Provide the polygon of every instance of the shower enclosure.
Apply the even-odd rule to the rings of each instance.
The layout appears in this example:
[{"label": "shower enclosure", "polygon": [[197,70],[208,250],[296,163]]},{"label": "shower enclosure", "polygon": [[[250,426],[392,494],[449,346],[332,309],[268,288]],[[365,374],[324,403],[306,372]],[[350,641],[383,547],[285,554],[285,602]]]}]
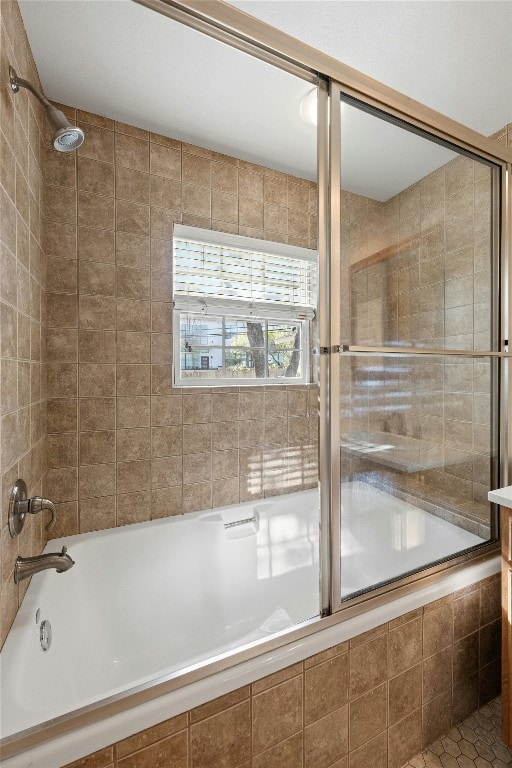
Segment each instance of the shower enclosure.
[{"label": "shower enclosure", "polygon": [[[318,476],[320,495],[320,567],[319,616],[350,614],[414,588],[476,558],[493,554],[499,537],[496,509],[486,501],[488,489],[506,482],[507,431],[508,281],[509,247],[505,198],[508,193],[509,155],[494,144],[343,68],[325,56],[315,60],[292,44],[277,57],[263,31],[248,21],[244,41],[232,34],[239,21],[224,7],[204,13],[187,14],[185,5],[143,0],[143,4],[238,48],[288,73],[290,89],[303,82],[302,118],[313,101],[312,84],[317,90],[316,124],[317,166],[310,192],[310,212],[318,215],[318,241],[310,219],[309,245],[317,248],[318,288],[315,301],[297,305],[308,350],[301,346],[301,382],[308,381],[309,419],[318,396]],[[297,433],[286,449],[266,444],[253,458],[253,468],[263,465],[273,482],[255,485],[264,496],[299,489],[286,474],[295,455],[295,471],[317,445],[311,426],[308,437]],[[226,327],[233,324],[237,350],[257,369],[256,350],[269,362],[268,350],[251,335],[248,322],[228,321],[217,308],[202,344],[213,346],[227,359]],[[194,350],[184,329],[174,351],[186,366]],[[206,375],[210,362],[196,351],[195,385]],[[260,337],[268,333],[270,309],[259,318]],[[299,337],[288,319],[289,356]],[[311,471],[301,474],[307,488],[313,481]],[[227,300],[218,294],[209,303],[222,305]],[[294,398],[292,379],[287,380],[288,398]],[[233,273],[222,272],[232,287]],[[237,263],[245,264],[248,256],[241,253]],[[183,309],[182,295],[174,306]]]}]

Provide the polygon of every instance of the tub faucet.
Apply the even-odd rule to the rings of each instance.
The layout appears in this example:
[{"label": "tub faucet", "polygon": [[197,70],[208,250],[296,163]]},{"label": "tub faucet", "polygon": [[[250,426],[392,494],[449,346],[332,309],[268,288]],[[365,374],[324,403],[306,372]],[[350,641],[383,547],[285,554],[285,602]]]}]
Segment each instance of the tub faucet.
[{"label": "tub faucet", "polygon": [[58,574],[64,572],[70,569],[75,563],[67,553],[67,549],[64,545],[61,552],[54,552],[32,557],[25,558],[18,556],[15,562],[14,577],[15,583],[18,583],[24,579],[46,569],[55,568]]}]

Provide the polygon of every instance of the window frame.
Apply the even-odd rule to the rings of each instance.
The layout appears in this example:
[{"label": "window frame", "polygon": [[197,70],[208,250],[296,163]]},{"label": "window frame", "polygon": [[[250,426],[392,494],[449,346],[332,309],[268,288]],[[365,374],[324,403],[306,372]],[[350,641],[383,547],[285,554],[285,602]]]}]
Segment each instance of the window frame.
[{"label": "window frame", "polygon": [[[188,313],[184,310],[173,309],[173,327],[175,331],[173,335],[173,384],[174,388],[203,387],[233,387],[290,386],[299,385],[303,386],[310,383],[311,355],[309,326],[312,320],[305,319],[289,318],[295,323],[301,325],[300,366],[299,364],[300,376],[271,378],[267,375],[261,378],[251,377],[244,378],[228,377],[221,378],[207,377],[187,378],[182,375],[181,360],[181,317],[190,314],[199,315],[199,313]],[[260,317],[234,317],[228,314],[214,316],[222,318],[223,322],[227,319],[250,320],[248,319],[259,320],[267,324],[284,320],[284,318]],[[225,351],[228,347],[222,345],[221,349],[224,357]],[[265,371],[268,375],[268,359]],[[265,350],[269,349],[267,344]]]},{"label": "window frame", "polygon": [[[238,298],[205,297],[204,301],[197,294],[189,299],[182,294],[174,294],[175,239],[188,239],[208,244],[232,247],[250,251],[268,253],[314,263],[318,271],[318,251],[297,246],[174,223],[172,240],[173,256],[172,301],[173,305],[173,334],[172,387],[178,389],[188,388],[247,387],[302,386],[311,383],[312,355],[311,340],[313,336],[311,325],[316,316],[316,307],[266,301],[244,303]],[[267,323],[276,322],[291,322],[301,325],[300,374],[295,377],[263,378],[209,377],[183,377],[181,366],[181,318],[187,315],[201,316],[222,318],[223,326],[226,319],[248,320],[253,319]],[[316,302],[318,298],[318,272],[312,290]],[[222,349],[223,358],[227,348],[223,342]],[[268,360],[265,368],[268,375]]]}]

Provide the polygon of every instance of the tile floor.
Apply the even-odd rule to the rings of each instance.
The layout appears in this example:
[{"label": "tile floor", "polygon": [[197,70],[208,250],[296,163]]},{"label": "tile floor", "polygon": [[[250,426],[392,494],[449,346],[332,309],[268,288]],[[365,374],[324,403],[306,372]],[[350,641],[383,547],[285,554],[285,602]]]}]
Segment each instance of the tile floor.
[{"label": "tile floor", "polygon": [[412,758],[402,768],[510,768],[512,764],[512,747],[505,746],[500,737],[500,715],[501,699],[497,698],[467,718],[451,730],[448,735],[436,741],[426,750]]}]

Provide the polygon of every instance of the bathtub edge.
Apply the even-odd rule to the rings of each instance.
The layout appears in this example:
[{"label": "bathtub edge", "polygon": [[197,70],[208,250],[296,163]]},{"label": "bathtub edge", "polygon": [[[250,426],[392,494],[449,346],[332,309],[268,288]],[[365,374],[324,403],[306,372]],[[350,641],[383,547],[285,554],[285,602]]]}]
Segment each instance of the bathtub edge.
[{"label": "bathtub edge", "polygon": [[291,665],[425,605],[500,572],[501,566],[500,556],[496,555],[488,560],[469,566],[427,586],[343,621],[232,667],[91,724],[39,744],[2,761],[3,768],[31,768],[49,764],[58,768],[174,716],[182,713]]}]

